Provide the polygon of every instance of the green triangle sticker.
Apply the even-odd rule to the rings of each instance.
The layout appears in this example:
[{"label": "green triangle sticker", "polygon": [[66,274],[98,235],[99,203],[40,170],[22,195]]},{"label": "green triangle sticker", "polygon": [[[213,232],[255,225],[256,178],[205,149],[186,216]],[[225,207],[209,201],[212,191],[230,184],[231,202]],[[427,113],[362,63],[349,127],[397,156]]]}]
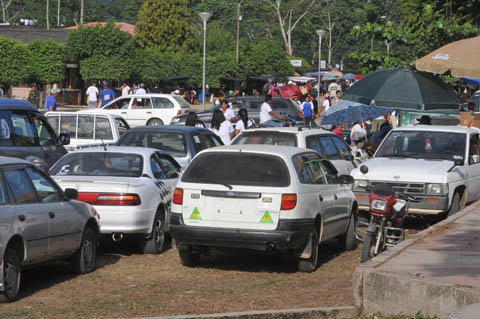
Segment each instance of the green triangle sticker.
[{"label": "green triangle sticker", "polygon": [[273,221],[268,211],[266,211],[260,221],[260,223],[273,223]]},{"label": "green triangle sticker", "polygon": [[190,219],[200,220],[202,219],[197,208],[195,206],[195,208],[189,218]]}]

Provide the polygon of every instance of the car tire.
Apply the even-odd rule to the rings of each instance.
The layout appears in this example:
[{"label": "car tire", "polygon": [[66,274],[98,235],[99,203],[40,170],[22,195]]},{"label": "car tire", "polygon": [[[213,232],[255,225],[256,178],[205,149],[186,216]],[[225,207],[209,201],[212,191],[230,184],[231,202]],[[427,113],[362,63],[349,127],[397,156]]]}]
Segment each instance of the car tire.
[{"label": "car tire", "polygon": [[94,269],[95,265],[97,249],[97,237],[96,233],[92,228],[87,226],[84,231],[83,237],[82,238],[81,245],[75,254],[71,261],[72,265],[73,271],[78,274],[82,274],[90,272]]},{"label": "car tire", "polygon": [[448,212],[448,217],[455,215],[459,210],[460,212],[460,194],[459,192],[455,192],[455,194],[454,194],[450,208]]},{"label": "car tire", "polygon": [[318,231],[315,229],[311,235],[312,235],[312,254],[310,258],[306,259],[301,259],[301,257],[298,261],[298,270],[301,272],[305,272],[309,273],[313,272],[317,269],[318,261],[319,239]]},{"label": "car tire", "polygon": [[148,127],[149,126],[157,126],[164,125],[164,123],[161,119],[155,118],[151,119],[147,122]]},{"label": "car tire", "polygon": [[198,264],[200,256],[200,254],[196,253],[194,253],[191,246],[188,246],[188,248],[179,250],[179,255],[181,263],[184,266],[190,267],[194,267]]},{"label": "car tire", "polygon": [[14,301],[17,299],[20,287],[21,273],[21,266],[20,259],[16,250],[9,248],[5,252],[3,260],[3,270],[5,290],[2,292],[0,292],[0,302],[3,303]]},{"label": "car tire", "polygon": [[366,232],[363,244],[361,256],[361,263],[363,263],[371,259],[372,257],[372,246],[374,241],[376,232],[375,233],[371,232]]},{"label": "car tire", "polygon": [[355,215],[352,211],[352,214],[350,216],[349,222],[346,233],[338,238],[341,246],[343,250],[350,251],[355,250],[358,246],[358,242],[355,236],[356,230],[356,222]]},{"label": "car tire", "polygon": [[140,241],[140,249],[143,254],[158,254],[162,253],[165,249],[166,243],[166,233],[165,216],[162,211],[158,211],[154,219],[152,230],[151,238],[147,239],[143,238]]}]

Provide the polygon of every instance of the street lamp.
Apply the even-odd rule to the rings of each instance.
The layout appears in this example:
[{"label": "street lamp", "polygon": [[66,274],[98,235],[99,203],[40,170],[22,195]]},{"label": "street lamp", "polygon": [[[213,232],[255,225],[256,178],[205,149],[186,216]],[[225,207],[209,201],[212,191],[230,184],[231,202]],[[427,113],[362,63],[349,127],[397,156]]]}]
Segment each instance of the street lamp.
[{"label": "street lamp", "polygon": [[199,15],[203,22],[204,35],[203,50],[203,67],[202,88],[202,95],[203,111],[205,111],[205,98],[206,100],[205,91],[206,63],[206,34],[207,20],[210,18],[212,14],[207,12],[200,12]]},{"label": "street lamp", "polygon": [[318,53],[319,57],[318,68],[318,90],[317,101],[320,102],[320,98],[321,72],[321,50],[322,38],[325,32],[324,30],[318,29],[320,30],[316,30],[316,33],[319,37],[319,49]]}]

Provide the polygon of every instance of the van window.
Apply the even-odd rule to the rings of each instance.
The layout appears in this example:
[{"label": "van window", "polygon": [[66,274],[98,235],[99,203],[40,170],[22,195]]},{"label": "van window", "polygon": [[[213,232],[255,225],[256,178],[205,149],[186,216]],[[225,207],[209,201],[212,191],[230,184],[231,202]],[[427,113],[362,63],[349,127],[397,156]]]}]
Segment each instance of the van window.
[{"label": "van window", "polygon": [[92,115],[78,115],[78,127],[77,138],[80,139],[93,139],[94,127],[94,116]]},{"label": "van window", "polygon": [[62,113],[60,123],[60,132],[58,133],[64,133],[68,134],[71,138],[75,138],[77,133],[76,131],[77,123],[77,116],[75,115],[63,115]]},{"label": "van window", "polygon": [[59,115],[57,114],[53,115],[49,115],[47,118],[47,121],[52,128],[54,130],[55,134],[59,135],[60,134],[59,129]]},{"label": "van window", "polygon": [[112,130],[108,119],[104,117],[98,117],[98,115],[96,119],[95,130],[95,139],[113,140]]},{"label": "van window", "polygon": [[153,105],[154,108],[157,109],[170,108],[174,108],[174,106],[172,102],[167,98],[161,97],[152,97]]}]

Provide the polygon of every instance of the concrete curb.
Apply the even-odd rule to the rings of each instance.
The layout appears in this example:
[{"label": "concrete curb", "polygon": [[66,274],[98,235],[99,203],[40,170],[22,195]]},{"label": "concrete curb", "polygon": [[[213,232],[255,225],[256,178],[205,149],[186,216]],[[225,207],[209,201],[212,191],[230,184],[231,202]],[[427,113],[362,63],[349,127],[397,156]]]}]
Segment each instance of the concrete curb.
[{"label": "concrete curb", "polygon": [[229,319],[352,319],[357,311],[355,307],[344,306],[346,307],[325,307],[305,308],[301,308],[277,310],[262,310],[256,311],[234,312],[226,313],[204,314],[194,315],[172,316],[143,317],[134,319],[224,319],[222,318]]},{"label": "concrete curb", "polygon": [[415,235],[411,238],[384,252],[367,262],[356,267],[353,277],[353,292],[356,306],[362,308],[365,315],[377,311],[383,314],[398,314],[415,315],[418,311],[427,316],[437,316],[441,319],[447,318],[449,313],[470,304],[480,303],[480,291],[463,287],[458,287],[427,279],[420,278],[406,274],[397,274],[378,269],[382,265],[413,245],[422,241],[427,237],[443,231],[448,231],[450,225],[459,219],[473,212],[480,210],[480,200],[448,218]]}]

